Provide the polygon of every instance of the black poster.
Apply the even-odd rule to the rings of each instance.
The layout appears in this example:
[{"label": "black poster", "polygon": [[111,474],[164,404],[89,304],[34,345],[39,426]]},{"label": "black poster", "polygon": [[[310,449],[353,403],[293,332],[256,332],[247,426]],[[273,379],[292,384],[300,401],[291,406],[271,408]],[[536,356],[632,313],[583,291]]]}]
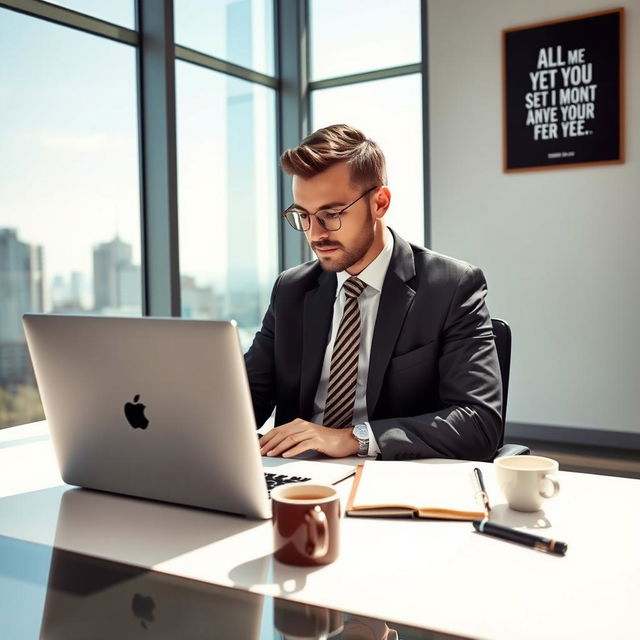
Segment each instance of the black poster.
[{"label": "black poster", "polygon": [[552,168],[587,163],[610,163],[623,161],[622,134],[622,97],[621,40],[623,9],[615,10],[522,27],[503,31],[504,111],[504,171],[510,171],[540,168]]}]

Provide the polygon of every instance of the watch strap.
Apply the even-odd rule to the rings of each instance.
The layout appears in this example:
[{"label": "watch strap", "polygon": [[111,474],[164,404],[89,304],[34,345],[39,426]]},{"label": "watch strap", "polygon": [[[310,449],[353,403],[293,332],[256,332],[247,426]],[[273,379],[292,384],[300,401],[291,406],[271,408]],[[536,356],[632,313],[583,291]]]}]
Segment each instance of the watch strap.
[{"label": "watch strap", "polygon": [[[353,436],[357,439],[359,447],[357,454],[360,457],[368,457],[369,445],[368,429],[366,423],[360,423],[355,425],[353,429]],[[357,432],[366,432],[366,437],[359,436]]]}]

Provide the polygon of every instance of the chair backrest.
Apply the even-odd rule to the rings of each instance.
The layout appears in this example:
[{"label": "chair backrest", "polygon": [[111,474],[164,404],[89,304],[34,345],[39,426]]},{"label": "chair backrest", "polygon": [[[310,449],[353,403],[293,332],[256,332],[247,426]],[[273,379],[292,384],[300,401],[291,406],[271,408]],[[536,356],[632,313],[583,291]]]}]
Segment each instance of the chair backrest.
[{"label": "chair backrest", "polygon": [[500,442],[501,447],[504,442],[504,433],[506,422],[507,401],[508,395],[510,371],[511,349],[512,339],[510,326],[504,320],[493,318],[492,323],[495,342],[499,363],[502,385],[502,415],[503,427]]}]

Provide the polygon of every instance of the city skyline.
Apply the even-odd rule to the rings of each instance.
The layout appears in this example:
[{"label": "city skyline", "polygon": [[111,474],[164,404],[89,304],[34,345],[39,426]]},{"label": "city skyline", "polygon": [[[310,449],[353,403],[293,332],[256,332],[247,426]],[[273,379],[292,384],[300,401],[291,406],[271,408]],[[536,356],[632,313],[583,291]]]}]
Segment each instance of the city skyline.
[{"label": "city skyline", "polygon": [[[5,316],[13,319],[26,312],[96,311],[102,313],[131,312],[141,315],[142,283],[141,266],[133,261],[133,247],[118,236],[100,243],[91,248],[94,268],[91,273],[72,271],[48,275],[46,265],[46,252],[41,245],[32,245],[22,239],[17,228],[0,228],[0,273],[4,303]],[[221,314],[223,309],[210,301],[223,294],[217,294],[214,286],[199,285],[194,275],[182,274],[181,279],[185,317],[212,318],[216,312]],[[8,272],[15,273],[23,269],[18,259],[24,260],[28,258],[34,262],[24,274],[22,283],[14,277],[5,277]],[[20,313],[12,313],[8,302],[12,299],[23,300]],[[0,341],[8,337],[4,322],[0,322]],[[22,330],[10,333],[13,338],[21,339]],[[198,296],[208,300],[204,304],[198,300]],[[33,302],[36,289],[38,302]],[[15,254],[12,264],[9,259]],[[209,309],[205,315],[202,309]],[[40,284],[33,284],[36,279]],[[17,255],[19,248],[21,255]]]}]

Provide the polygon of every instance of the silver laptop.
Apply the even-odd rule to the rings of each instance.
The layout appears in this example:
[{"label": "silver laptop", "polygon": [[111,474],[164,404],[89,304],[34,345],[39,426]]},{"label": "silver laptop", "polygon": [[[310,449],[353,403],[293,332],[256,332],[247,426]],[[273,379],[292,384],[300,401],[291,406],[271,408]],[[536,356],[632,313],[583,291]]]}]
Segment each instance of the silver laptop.
[{"label": "silver laptop", "polygon": [[253,518],[270,518],[271,510],[265,473],[269,474],[269,482],[303,481],[333,484],[355,472],[354,465],[330,461],[261,458],[248,382],[235,323],[163,318],[122,318],[26,314],[23,323],[40,393],[63,480],[72,485],[234,513]]}]

